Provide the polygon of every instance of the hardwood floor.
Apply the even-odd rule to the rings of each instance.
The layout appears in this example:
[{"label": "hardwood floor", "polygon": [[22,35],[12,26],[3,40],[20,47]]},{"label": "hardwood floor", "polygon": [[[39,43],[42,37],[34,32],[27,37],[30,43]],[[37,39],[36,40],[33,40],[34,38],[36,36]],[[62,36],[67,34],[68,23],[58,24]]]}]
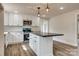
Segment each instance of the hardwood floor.
[{"label": "hardwood floor", "polygon": [[76,47],[71,46],[66,44],[55,41],[52,43],[54,44],[53,47],[53,52],[55,56],[78,56],[79,53],[77,53],[79,49]]},{"label": "hardwood floor", "polygon": [[[7,47],[7,49],[6,47],[4,52],[5,56],[36,56],[36,55],[29,46],[27,41],[27,43],[24,42],[24,43],[13,44],[9,44]],[[23,50],[23,48],[24,48],[24,49]]]},{"label": "hardwood floor", "polygon": [[[36,55],[29,46],[29,43],[27,42],[22,42],[24,43],[11,44],[8,45],[7,48],[5,46],[5,51],[4,52],[5,56],[36,56]],[[53,41],[53,55],[56,56],[79,56],[79,47],[77,48],[78,47],[73,47],[59,42],[55,41]]]}]

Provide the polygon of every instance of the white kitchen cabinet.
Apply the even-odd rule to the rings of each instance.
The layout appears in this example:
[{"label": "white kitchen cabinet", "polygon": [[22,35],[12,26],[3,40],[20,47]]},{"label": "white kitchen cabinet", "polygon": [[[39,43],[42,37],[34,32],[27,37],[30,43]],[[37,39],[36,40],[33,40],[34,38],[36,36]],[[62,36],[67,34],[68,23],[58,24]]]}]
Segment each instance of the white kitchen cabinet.
[{"label": "white kitchen cabinet", "polygon": [[53,48],[52,44],[53,46],[52,42],[53,43],[52,41],[52,37],[44,37],[40,36],[30,33],[29,41],[29,45],[33,51],[38,55],[36,56],[52,56],[53,55],[53,51],[52,46]]},{"label": "white kitchen cabinet", "polygon": [[35,19],[32,19],[32,26],[40,26],[40,18],[36,17]]},{"label": "white kitchen cabinet", "polygon": [[14,24],[14,14],[13,13],[9,13],[9,17],[8,22],[9,22],[9,26],[13,26]]},{"label": "white kitchen cabinet", "polygon": [[19,20],[18,22],[19,18],[19,15],[18,14],[14,14],[14,19],[13,24],[14,26],[18,26]]},{"label": "white kitchen cabinet", "polygon": [[4,25],[7,26],[8,24],[9,15],[6,11],[4,14]]},{"label": "white kitchen cabinet", "polygon": [[35,22],[33,19],[32,22],[32,26],[37,26],[36,23],[36,19]]},{"label": "white kitchen cabinet", "polygon": [[13,26],[23,26],[23,18],[21,14],[10,13],[6,12],[8,13],[4,13],[4,25]]},{"label": "white kitchen cabinet", "polygon": [[34,52],[35,50],[36,55],[38,50],[39,44],[39,37],[35,35],[30,33],[30,35],[29,40],[30,38],[29,42],[31,42],[29,44],[33,50]]},{"label": "white kitchen cabinet", "polygon": [[19,14],[14,14],[14,25],[17,26],[22,26],[23,24],[23,19],[21,15]]},{"label": "white kitchen cabinet", "polygon": [[39,47],[40,45],[39,44],[40,40],[39,42],[39,37],[38,37],[34,39],[34,50],[37,55],[39,55]]},{"label": "white kitchen cabinet", "polygon": [[23,24],[23,19],[21,15],[19,14],[14,14],[13,17],[14,15],[13,22],[13,26],[22,26]]},{"label": "white kitchen cabinet", "polygon": [[32,25],[30,26],[40,26],[40,25],[39,21],[40,23],[40,18],[35,16],[29,15],[23,15],[23,19],[26,20],[32,20]]},{"label": "white kitchen cabinet", "polygon": [[23,42],[23,32],[9,32],[6,36],[6,43],[5,41],[6,45],[10,44],[19,43]]},{"label": "white kitchen cabinet", "polygon": [[18,16],[18,26],[23,26],[23,18],[21,14]]},{"label": "white kitchen cabinet", "polygon": [[29,41],[30,43],[29,44],[33,50],[33,42],[32,38],[28,38],[31,39]]}]

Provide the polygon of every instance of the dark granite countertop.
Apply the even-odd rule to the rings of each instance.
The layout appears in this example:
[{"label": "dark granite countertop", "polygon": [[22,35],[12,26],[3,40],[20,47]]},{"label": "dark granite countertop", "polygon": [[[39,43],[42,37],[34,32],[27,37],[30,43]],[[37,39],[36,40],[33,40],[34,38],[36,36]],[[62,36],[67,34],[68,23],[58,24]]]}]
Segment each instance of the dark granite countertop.
[{"label": "dark granite countertop", "polygon": [[63,36],[64,34],[52,33],[45,33],[37,31],[38,32],[30,32],[32,33],[39,36],[46,37],[58,36]]}]

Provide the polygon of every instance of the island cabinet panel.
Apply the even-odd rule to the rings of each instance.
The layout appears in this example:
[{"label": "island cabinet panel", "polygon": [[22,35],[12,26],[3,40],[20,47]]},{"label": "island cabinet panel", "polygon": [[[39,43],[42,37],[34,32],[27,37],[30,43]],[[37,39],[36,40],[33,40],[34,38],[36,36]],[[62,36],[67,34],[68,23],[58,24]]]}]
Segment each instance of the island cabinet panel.
[{"label": "island cabinet panel", "polygon": [[53,46],[52,47],[53,43],[52,45],[53,40],[52,42],[52,37],[43,37],[30,33],[30,38],[29,36],[30,41],[29,39],[29,44],[31,48],[37,55],[38,56],[52,56],[53,54],[53,48],[52,50]]},{"label": "island cabinet panel", "polygon": [[29,43],[29,44],[33,51],[37,54],[39,46],[39,37],[35,35],[31,34],[30,35],[29,40],[30,38]]},{"label": "island cabinet panel", "polygon": [[38,55],[41,56],[52,56],[53,54],[53,44],[52,37],[41,37],[40,44],[40,46],[38,47],[40,47]]}]

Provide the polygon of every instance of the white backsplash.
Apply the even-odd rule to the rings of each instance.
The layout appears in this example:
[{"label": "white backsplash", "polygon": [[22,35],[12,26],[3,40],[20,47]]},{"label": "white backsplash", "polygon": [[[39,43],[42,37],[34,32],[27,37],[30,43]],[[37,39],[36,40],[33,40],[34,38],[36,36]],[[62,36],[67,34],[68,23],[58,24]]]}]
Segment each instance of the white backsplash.
[{"label": "white backsplash", "polygon": [[32,31],[40,31],[40,28],[38,26],[34,26],[30,27],[26,26],[21,27],[17,26],[5,26],[4,28],[4,32],[8,32],[19,31],[23,31],[23,28],[31,28]]},{"label": "white backsplash", "polygon": [[12,26],[5,26],[4,29],[5,32],[17,31],[22,31],[22,27]]}]

